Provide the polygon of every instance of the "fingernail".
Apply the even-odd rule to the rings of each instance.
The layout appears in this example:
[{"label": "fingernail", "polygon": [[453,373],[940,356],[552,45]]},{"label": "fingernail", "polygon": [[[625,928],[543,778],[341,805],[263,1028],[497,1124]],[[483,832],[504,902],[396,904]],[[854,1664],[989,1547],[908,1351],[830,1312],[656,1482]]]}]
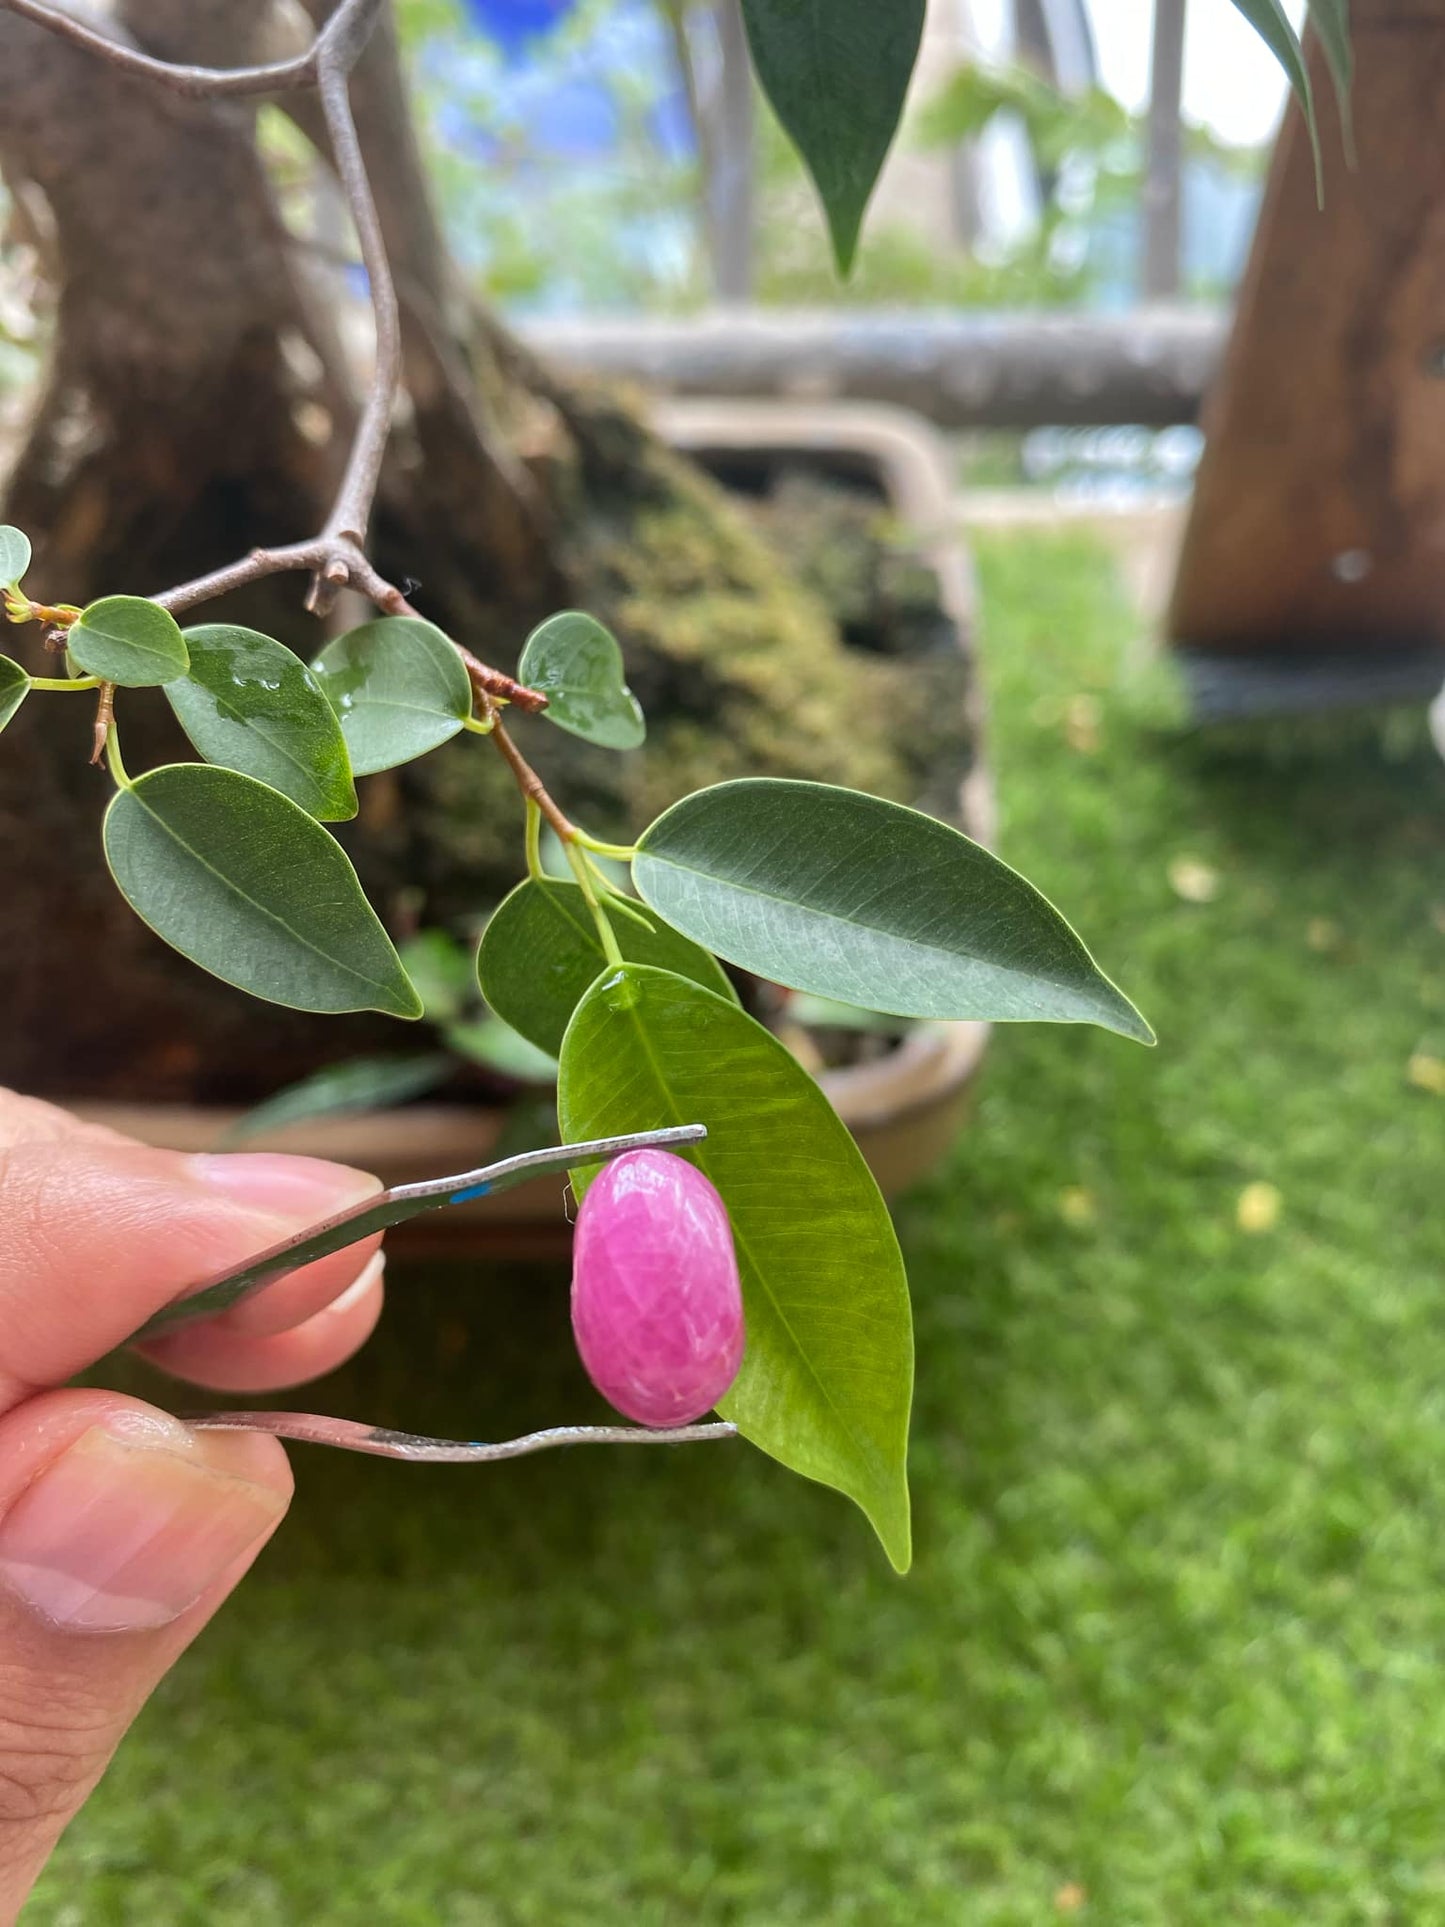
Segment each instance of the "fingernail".
[{"label": "fingernail", "polygon": [[24,1491],[0,1523],[0,1583],[55,1627],[78,1632],[151,1630],[168,1624],[193,1605],[228,1568],[275,1524],[287,1506],[283,1495],[228,1472],[223,1463],[227,1440],[194,1434],[177,1421],[149,1416],[92,1428],[79,1438]]},{"label": "fingernail", "polygon": [[330,1314],[346,1313],[356,1304],[367,1297],[383,1276],[386,1264],[386,1254],[380,1251],[375,1253],[356,1279],[323,1310]]},{"label": "fingernail", "polygon": [[378,1178],[349,1166],[313,1158],[264,1152],[196,1155],[187,1160],[194,1175],[210,1189],[247,1208],[287,1218],[319,1218],[375,1194],[382,1188]]},{"label": "fingernail", "polygon": [[[294,1299],[288,1302],[284,1288],[274,1291],[263,1289],[220,1314],[216,1322],[218,1329],[251,1337],[270,1337],[293,1329],[298,1322],[294,1309]],[[352,1282],[333,1299],[302,1317],[329,1315],[345,1311],[370,1292],[383,1273],[386,1261],[384,1252],[376,1252]]]}]

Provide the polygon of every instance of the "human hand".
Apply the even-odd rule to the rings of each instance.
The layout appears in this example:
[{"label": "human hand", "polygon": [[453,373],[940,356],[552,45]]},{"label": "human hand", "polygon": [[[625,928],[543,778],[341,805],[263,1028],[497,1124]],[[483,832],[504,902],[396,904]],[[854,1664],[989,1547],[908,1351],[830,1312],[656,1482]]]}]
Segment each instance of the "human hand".
[{"label": "human hand", "polygon": [[[0,1090],[0,1920],[13,1921],[56,1840],[97,1782],[122,1736],[151,1691],[241,1579],[287,1509],[293,1483],[283,1448],[269,1436],[193,1432],[159,1409],[112,1392],[56,1389],[119,1344],[187,1285],[379,1189],[376,1179],[341,1165],[266,1153],[191,1157],[147,1148],[49,1106]],[[380,1237],[374,1237],[304,1269],[253,1300],[145,1346],[145,1355],[175,1375],[227,1392],[280,1389],[328,1372],[367,1340],[382,1309]]]}]

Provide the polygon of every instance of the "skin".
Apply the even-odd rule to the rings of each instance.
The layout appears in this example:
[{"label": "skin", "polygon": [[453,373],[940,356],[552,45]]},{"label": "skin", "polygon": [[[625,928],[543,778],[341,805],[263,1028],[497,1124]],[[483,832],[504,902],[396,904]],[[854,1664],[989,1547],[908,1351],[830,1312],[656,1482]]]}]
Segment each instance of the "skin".
[{"label": "skin", "polygon": [[[239,1582],[284,1516],[292,1491],[291,1469],[277,1440],[249,1435],[193,1433],[163,1411],[113,1393],[64,1387],[193,1281],[378,1187],[368,1175],[307,1159],[248,1154],[198,1160],[142,1146],[41,1103],[0,1090],[0,1920],[13,1922],[60,1833],[91,1791],[146,1698]],[[369,1338],[382,1309],[381,1264],[375,1239],[309,1267],[249,1304],[153,1344],[146,1354],[177,1377],[229,1392],[277,1390],[331,1371]]]}]

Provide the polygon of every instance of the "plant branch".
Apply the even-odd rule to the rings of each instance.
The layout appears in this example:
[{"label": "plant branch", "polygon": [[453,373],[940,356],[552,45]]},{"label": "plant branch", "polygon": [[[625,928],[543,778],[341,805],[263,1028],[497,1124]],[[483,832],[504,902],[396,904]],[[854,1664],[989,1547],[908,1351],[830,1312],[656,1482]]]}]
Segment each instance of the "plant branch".
[{"label": "plant branch", "polygon": [[305,52],[288,60],[244,68],[220,69],[174,63],[153,57],[114,39],[46,0],[0,0],[0,6],[90,51],[115,69],[159,83],[171,92],[193,99],[235,98],[280,93],[313,86],[328,63],[349,71],[378,16],[381,0],[343,0]]},{"label": "plant branch", "polygon": [[575,828],[548,793],[539,776],[518,750],[499,718],[492,732],[492,739],[508,764],[524,797],[535,805],[567,848],[575,841]]},{"label": "plant branch", "polygon": [[375,363],[371,383],[349,454],[346,469],[323,534],[364,543],[377,488],[401,375],[401,347],[399,310],[387,251],[349,99],[347,67],[326,55],[319,64],[318,87],[337,172],[355,228],[368,279],[375,324]]}]

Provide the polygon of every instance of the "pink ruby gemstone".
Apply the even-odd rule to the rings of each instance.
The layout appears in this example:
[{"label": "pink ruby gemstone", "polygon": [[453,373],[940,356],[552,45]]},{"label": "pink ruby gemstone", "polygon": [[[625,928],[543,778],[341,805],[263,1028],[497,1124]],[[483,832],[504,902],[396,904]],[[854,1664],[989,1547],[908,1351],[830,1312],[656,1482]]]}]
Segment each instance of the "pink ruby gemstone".
[{"label": "pink ruby gemstone", "polygon": [[627,1153],[607,1165],[588,1190],[576,1223],[571,1306],[577,1349],[594,1386],[621,1412],[649,1428],[687,1425],[709,1410],[733,1383],[743,1359],[745,1330],[737,1264],[728,1216],[718,1192],[704,1175],[684,1159],[655,1149]]}]

